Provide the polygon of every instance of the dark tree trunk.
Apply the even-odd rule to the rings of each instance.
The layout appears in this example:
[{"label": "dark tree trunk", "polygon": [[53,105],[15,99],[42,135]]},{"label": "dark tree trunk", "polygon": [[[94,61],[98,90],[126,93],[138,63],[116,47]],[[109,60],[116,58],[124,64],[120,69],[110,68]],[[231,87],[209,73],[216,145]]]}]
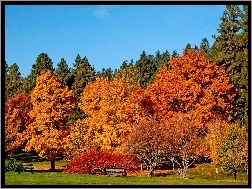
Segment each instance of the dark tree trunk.
[{"label": "dark tree trunk", "polygon": [[51,161],[51,171],[55,171],[55,159],[54,159],[52,160]]},{"label": "dark tree trunk", "polygon": [[237,176],[237,172],[235,168],[234,170],[234,180],[236,180]]}]

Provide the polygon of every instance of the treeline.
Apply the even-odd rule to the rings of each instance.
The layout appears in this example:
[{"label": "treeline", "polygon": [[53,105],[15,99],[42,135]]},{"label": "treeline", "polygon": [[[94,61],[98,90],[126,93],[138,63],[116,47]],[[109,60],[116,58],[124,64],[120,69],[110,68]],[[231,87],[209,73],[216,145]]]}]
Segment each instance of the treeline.
[{"label": "treeline", "polygon": [[[211,48],[206,38],[203,39],[199,47],[187,44],[181,56],[175,51],[170,55],[168,51],[163,52],[157,51],[156,55],[147,55],[144,50],[137,61],[124,61],[119,69],[113,71],[109,68],[96,72],[94,67],[90,65],[87,57],[82,58],[78,54],[72,68],[68,68],[66,61],[62,58],[55,69],[51,60],[46,53],[41,53],[32,67],[31,73],[23,79],[16,63],[10,66],[5,61],[5,152],[10,153],[15,153],[21,150],[29,151],[34,150],[42,156],[54,162],[55,158],[61,153],[70,158],[76,157],[89,150],[110,150],[121,151],[126,150],[136,154],[140,152],[145,160],[149,158],[152,174],[159,156],[165,152],[170,154],[170,158],[178,156],[182,158],[184,163],[198,155],[208,155],[213,159],[214,165],[224,167],[234,173],[246,165],[247,160],[248,98],[248,6],[243,5],[243,11],[236,5],[227,5],[222,17],[218,36],[214,36],[215,42]],[[164,138],[167,139],[154,155],[140,150],[145,149],[152,151],[152,147],[161,143]],[[167,128],[173,131],[173,135],[162,135]],[[184,177],[189,164],[187,164],[180,174]],[[152,136],[152,144],[146,143]]]}]

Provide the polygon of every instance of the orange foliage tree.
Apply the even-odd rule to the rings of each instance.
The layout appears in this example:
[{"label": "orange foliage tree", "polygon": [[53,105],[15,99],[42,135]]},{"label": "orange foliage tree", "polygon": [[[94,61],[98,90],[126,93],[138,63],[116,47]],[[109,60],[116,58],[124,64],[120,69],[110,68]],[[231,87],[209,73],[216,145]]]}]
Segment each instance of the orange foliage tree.
[{"label": "orange foliage tree", "polygon": [[25,151],[35,150],[40,156],[45,158],[51,161],[51,170],[55,169],[55,160],[58,156],[64,152],[65,137],[69,134],[69,128],[65,124],[68,113],[72,111],[74,107],[75,100],[72,94],[72,91],[62,84],[59,79],[52,75],[51,71],[41,72],[41,75],[37,78],[36,82],[36,86],[31,93],[31,102],[33,107],[29,114],[34,120],[28,127],[26,131],[27,139],[29,139],[25,148]]},{"label": "orange foliage tree", "polygon": [[16,149],[22,149],[23,146],[24,148],[25,142],[25,138],[23,134],[28,124],[29,125],[32,121],[32,120],[28,114],[31,109],[31,104],[29,96],[28,96],[24,93],[20,93],[6,100],[5,105],[5,152],[8,154],[14,153]]},{"label": "orange foliage tree", "polygon": [[[99,78],[95,81],[87,85],[82,94],[81,99],[80,107],[84,112],[88,114],[88,120],[89,128],[87,131],[87,135],[89,139],[88,147],[92,148],[108,150],[119,150],[122,143],[123,136],[128,134],[131,129],[130,125],[134,122],[139,120],[144,112],[140,110],[140,106],[137,105],[134,96],[139,96],[138,94],[142,89],[138,86],[135,91],[134,87],[128,83],[125,79],[115,79],[110,81],[106,78]],[[134,95],[130,96],[133,92],[134,91]]]},{"label": "orange foliage tree", "polygon": [[231,102],[233,101],[235,93],[234,87],[230,82],[230,80],[224,70],[203,56],[203,52],[195,52],[191,50],[187,50],[181,57],[171,58],[170,63],[173,69],[169,70],[164,66],[157,74],[153,83],[146,89],[153,109],[160,119],[166,119],[172,116],[173,112],[179,112],[186,113],[193,123],[193,124],[198,126],[198,128],[205,128],[205,124],[212,119],[217,117],[227,119],[231,112],[232,108]]}]

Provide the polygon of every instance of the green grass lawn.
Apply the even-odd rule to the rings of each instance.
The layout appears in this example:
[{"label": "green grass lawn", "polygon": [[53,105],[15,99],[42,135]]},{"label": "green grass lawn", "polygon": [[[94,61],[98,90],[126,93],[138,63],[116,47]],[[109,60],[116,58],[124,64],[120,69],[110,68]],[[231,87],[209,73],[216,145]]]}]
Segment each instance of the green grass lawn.
[{"label": "green grass lawn", "polygon": [[[8,185],[248,185],[248,175],[245,173],[239,173],[236,182],[231,175],[227,175],[223,173],[215,174],[215,170],[211,166],[210,164],[199,164],[194,168],[190,168],[188,171],[187,178],[184,179],[178,178],[175,171],[170,170],[166,172],[169,174],[155,174],[151,179],[146,176],[134,176],[120,177],[99,175],[77,174],[68,174],[63,172],[59,173],[44,172],[36,172],[32,175],[30,172],[26,172],[19,174],[16,172],[5,172],[5,184]],[[61,160],[56,162],[56,166],[62,165],[66,165],[67,162]],[[44,163],[47,167],[50,162],[37,162],[34,164]]]}]

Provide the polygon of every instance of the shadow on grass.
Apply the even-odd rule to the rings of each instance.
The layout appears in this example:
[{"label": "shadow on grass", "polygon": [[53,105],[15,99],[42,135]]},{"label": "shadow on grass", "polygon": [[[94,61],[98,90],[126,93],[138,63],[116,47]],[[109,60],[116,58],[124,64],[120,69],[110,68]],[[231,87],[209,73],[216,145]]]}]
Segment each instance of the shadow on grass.
[{"label": "shadow on grass", "polygon": [[153,177],[166,177],[170,175],[174,175],[171,173],[158,173],[153,175],[155,176]]},{"label": "shadow on grass", "polygon": [[[64,172],[64,169],[60,169],[50,170],[51,169],[45,170],[35,170],[37,169],[33,170],[33,173],[43,173],[47,172],[45,173],[52,172],[58,172],[59,173]],[[23,172],[32,172],[30,170],[26,170]]]},{"label": "shadow on grass", "polygon": [[29,153],[20,153],[22,154],[18,154],[11,156],[11,158],[15,158],[17,160],[25,162],[42,162],[47,160],[44,158],[42,158],[35,154]]}]

